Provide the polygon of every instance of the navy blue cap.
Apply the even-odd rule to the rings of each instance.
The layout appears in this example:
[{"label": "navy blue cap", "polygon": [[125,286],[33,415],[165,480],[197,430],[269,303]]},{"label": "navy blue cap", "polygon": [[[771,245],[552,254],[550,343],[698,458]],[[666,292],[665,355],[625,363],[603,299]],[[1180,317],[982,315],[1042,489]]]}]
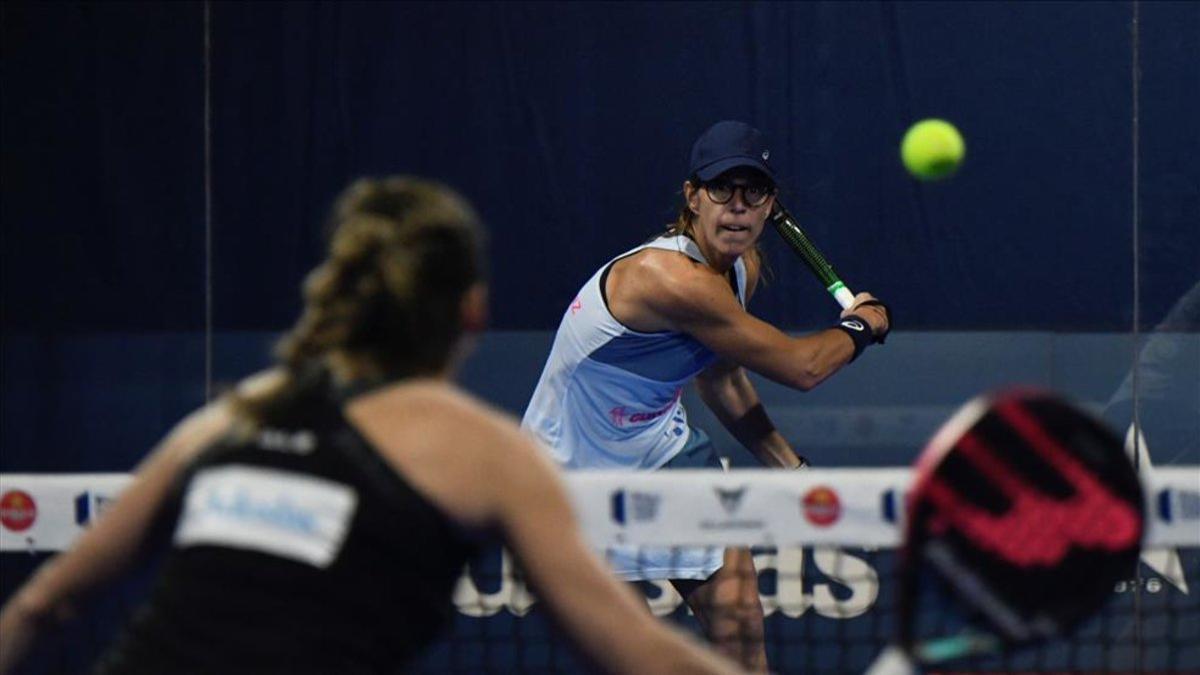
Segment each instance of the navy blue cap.
[{"label": "navy blue cap", "polygon": [[768,163],[770,151],[762,134],[756,129],[742,122],[726,120],[718,122],[705,131],[696,141],[692,148],[689,175],[694,175],[703,181],[708,181],[728,170],[739,167],[751,167],[764,173],[772,182],[776,182],[773,170]]}]

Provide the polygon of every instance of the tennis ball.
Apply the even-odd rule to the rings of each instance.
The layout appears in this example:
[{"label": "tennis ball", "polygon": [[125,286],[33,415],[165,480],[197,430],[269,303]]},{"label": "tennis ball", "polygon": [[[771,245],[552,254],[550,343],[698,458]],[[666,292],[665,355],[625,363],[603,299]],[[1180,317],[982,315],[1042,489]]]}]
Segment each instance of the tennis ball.
[{"label": "tennis ball", "polygon": [[965,144],[958,130],[949,122],[939,119],[925,119],[911,126],[905,134],[901,144],[901,157],[904,165],[913,176],[922,180],[934,180],[942,178],[954,172],[962,161],[965,154]]}]

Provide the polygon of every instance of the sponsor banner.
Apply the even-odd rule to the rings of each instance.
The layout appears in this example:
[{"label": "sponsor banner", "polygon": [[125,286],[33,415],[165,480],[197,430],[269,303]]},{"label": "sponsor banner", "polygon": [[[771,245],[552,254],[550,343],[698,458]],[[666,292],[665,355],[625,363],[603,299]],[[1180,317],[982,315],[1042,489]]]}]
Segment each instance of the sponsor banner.
[{"label": "sponsor banner", "polygon": [[[847,468],[789,472],[766,470],[676,470],[668,472],[578,472],[565,476],[586,535],[598,549],[620,544],[699,545],[797,545],[804,544],[891,547],[898,545],[903,524],[904,500],[912,472],[906,468],[869,469]],[[0,474],[0,541],[0,551],[63,550],[129,481],[126,474]],[[1148,547],[1200,547],[1200,466],[1160,466],[1147,471]]]},{"label": "sponsor banner", "polygon": [[0,474],[0,551],[57,551],[65,549],[75,538],[111,501],[129,481],[129,475],[113,473],[109,474]]},{"label": "sponsor banner", "polygon": [[868,469],[854,468],[789,472],[766,470],[742,470],[726,472],[699,469],[664,472],[621,472],[593,471],[572,473],[568,479],[583,529],[595,547],[636,544],[667,546],[708,545],[798,545],[802,544],[895,547],[901,538],[897,521],[886,519],[881,503],[885,492],[905,490],[911,473],[906,468]]}]

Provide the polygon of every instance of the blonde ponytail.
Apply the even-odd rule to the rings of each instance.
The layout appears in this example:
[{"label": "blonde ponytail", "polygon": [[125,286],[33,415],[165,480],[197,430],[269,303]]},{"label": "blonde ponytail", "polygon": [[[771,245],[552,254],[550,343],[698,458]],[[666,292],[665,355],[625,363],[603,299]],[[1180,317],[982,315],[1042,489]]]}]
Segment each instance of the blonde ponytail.
[{"label": "blonde ponytail", "polygon": [[277,344],[275,354],[285,373],[277,385],[253,394],[234,394],[234,410],[256,427],[316,386],[331,354],[352,356],[386,379],[436,373],[444,368],[461,333],[460,303],[468,288],[484,278],[483,229],[472,209],[451,188],[419,178],[402,176],[379,179],[360,179],[343,191],[332,211],[328,258],[309,274],[303,285],[304,311],[295,325]]}]

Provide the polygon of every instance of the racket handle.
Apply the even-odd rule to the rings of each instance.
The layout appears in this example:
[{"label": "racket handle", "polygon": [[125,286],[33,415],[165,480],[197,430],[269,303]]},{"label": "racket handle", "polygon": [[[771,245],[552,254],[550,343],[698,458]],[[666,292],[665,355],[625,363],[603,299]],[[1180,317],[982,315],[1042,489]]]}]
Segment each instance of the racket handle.
[{"label": "racket handle", "polygon": [[843,309],[847,309],[853,304],[854,296],[853,292],[846,287],[844,283],[839,280],[827,288],[830,293],[836,300]]},{"label": "racket handle", "polygon": [[833,268],[782,204],[777,201],[770,217],[771,222],[785,242],[801,259],[826,288],[844,310],[853,304],[854,295],[844,284]]}]

